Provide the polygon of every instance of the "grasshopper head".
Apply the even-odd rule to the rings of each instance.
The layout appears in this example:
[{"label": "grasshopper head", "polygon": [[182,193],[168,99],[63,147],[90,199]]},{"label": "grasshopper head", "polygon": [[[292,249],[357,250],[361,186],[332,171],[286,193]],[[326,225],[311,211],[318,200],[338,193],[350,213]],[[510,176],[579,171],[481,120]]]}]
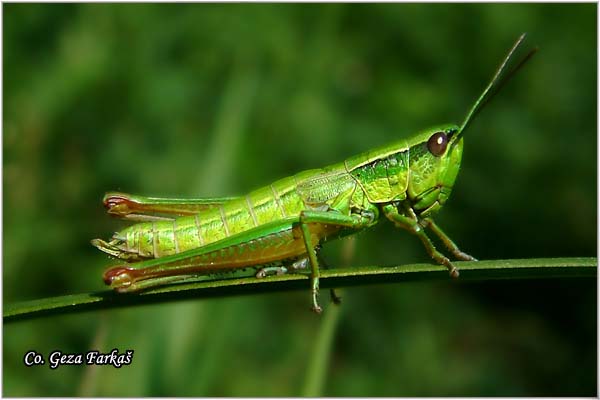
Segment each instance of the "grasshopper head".
[{"label": "grasshopper head", "polygon": [[461,161],[463,144],[462,135],[459,135],[459,127],[455,125],[444,125],[427,131],[421,134],[418,142],[409,149],[409,179],[407,191],[407,197],[416,213],[423,216],[427,216],[436,211],[445,203],[449,196],[457,176]]},{"label": "grasshopper head", "polygon": [[495,74],[468,112],[461,126],[449,125],[438,127],[422,133],[418,135],[409,150],[409,167],[410,171],[407,192],[407,197],[416,213],[425,216],[437,211],[445,202],[449,196],[459,170],[462,154],[463,142],[462,138],[463,134],[475,117],[500,89],[536,52],[537,48],[530,49],[523,57],[518,58],[516,54],[525,38],[525,34],[522,34],[513,46],[498,68]]}]

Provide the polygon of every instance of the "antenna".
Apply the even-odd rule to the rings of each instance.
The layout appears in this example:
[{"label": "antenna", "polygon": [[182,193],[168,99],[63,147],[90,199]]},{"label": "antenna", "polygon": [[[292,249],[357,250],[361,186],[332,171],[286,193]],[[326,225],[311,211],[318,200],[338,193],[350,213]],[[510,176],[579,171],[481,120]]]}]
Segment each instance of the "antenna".
[{"label": "antenna", "polygon": [[523,33],[515,43],[496,71],[495,74],[487,86],[471,108],[460,128],[458,135],[462,135],[463,132],[475,117],[494,96],[527,61],[537,52],[538,48],[536,47],[530,50],[514,67],[510,67],[509,64],[515,53],[526,37],[526,33]]}]

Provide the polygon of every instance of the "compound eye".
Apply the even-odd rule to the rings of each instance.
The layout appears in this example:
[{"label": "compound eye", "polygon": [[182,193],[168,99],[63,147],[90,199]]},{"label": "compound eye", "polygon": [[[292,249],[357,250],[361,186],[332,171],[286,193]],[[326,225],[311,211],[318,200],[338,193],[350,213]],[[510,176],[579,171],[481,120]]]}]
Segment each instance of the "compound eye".
[{"label": "compound eye", "polygon": [[436,132],[428,139],[427,146],[430,153],[437,157],[443,155],[447,147],[448,143],[448,138],[444,132]]}]

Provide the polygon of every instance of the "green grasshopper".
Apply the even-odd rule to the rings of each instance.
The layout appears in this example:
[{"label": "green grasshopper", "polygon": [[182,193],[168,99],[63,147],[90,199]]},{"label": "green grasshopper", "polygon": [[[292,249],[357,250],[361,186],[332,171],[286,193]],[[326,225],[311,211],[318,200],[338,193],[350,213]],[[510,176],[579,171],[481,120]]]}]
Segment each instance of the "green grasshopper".
[{"label": "green grasshopper", "polygon": [[130,292],[181,281],[199,276],[253,267],[257,269],[256,277],[294,272],[310,274],[313,310],[318,313],[322,310],[318,302],[319,276],[319,249],[324,242],[359,232],[375,225],[383,215],[398,227],[405,229],[418,237],[433,260],[447,267],[452,277],[458,277],[458,271],[449,259],[436,249],[425,229],[435,234],[457,260],[476,260],[462,251],[433,221],[432,216],[446,203],[458,174],[463,150],[463,133],[478,112],[510,77],[535,53],[536,49],[530,50],[514,68],[509,68],[509,62],[524,39],[524,33],[515,43],[487,86],[469,111],[462,125],[442,125],[421,132],[411,138],[352,157],[340,163],[325,168],[306,171],[277,181],[241,197],[202,199],[174,199],[145,197],[118,193],[107,193],[103,200],[109,214],[139,222],[113,235],[110,241],[92,239],[92,244],[104,252],[129,264],[111,267],[104,274],[104,282],[119,292]]}]

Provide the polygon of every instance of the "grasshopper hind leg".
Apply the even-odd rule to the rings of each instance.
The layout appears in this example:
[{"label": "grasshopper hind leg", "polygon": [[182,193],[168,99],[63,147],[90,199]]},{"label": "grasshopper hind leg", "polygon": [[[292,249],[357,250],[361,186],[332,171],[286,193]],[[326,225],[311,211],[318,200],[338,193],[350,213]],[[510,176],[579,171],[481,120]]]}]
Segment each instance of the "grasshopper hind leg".
[{"label": "grasshopper hind leg", "polygon": [[[258,278],[263,278],[274,275],[278,276],[292,273],[310,273],[309,269],[310,265],[310,260],[308,256],[305,256],[287,264],[263,267],[258,270],[255,276]],[[317,259],[320,265],[327,270],[329,267],[322,255],[320,247],[316,247],[316,253]],[[341,303],[341,297],[336,294],[335,289],[331,288],[330,291],[330,296],[333,303],[337,305]]]},{"label": "grasshopper hind leg", "polygon": [[308,270],[309,261],[308,257],[302,257],[292,262],[284,263],[280,265],[275,265],[263,267],[259,269],[256,273],[256,278],[264,278],[268,276],[279,275],[283,275],[291,273],[301,273],[301,270]]},{"label": "grasshopper hind leg", "polygon": [[91,244],[103,252],[111,256],[127,262],[137,261],[145,259],[136,253],[126,251],[123,246],[124,240],[120,238],[114,237],[108,242],[101,239],[95,239],[91,240]]},{"label": "grasshopper hind leg", "polygon": [[275,266],[263,267],[258,270],[255,275],[256,278],[264,278],[268,276],[278,275],[277,276],[288,274],[288,269],[286,266],[282,265],[280,266]]},{"label": "grasshopper hind leg", "polygon": [[163,276],[144,278],[144,270],[127,266],[128,265],[121,265],[110,268],[104,272],[103,277],[104,283],[112,287],[119,293],[125,293],[138,292],[143,290],[165,285],[180,283],[197,277],[198,275],[194,274],[182,275]]}]

